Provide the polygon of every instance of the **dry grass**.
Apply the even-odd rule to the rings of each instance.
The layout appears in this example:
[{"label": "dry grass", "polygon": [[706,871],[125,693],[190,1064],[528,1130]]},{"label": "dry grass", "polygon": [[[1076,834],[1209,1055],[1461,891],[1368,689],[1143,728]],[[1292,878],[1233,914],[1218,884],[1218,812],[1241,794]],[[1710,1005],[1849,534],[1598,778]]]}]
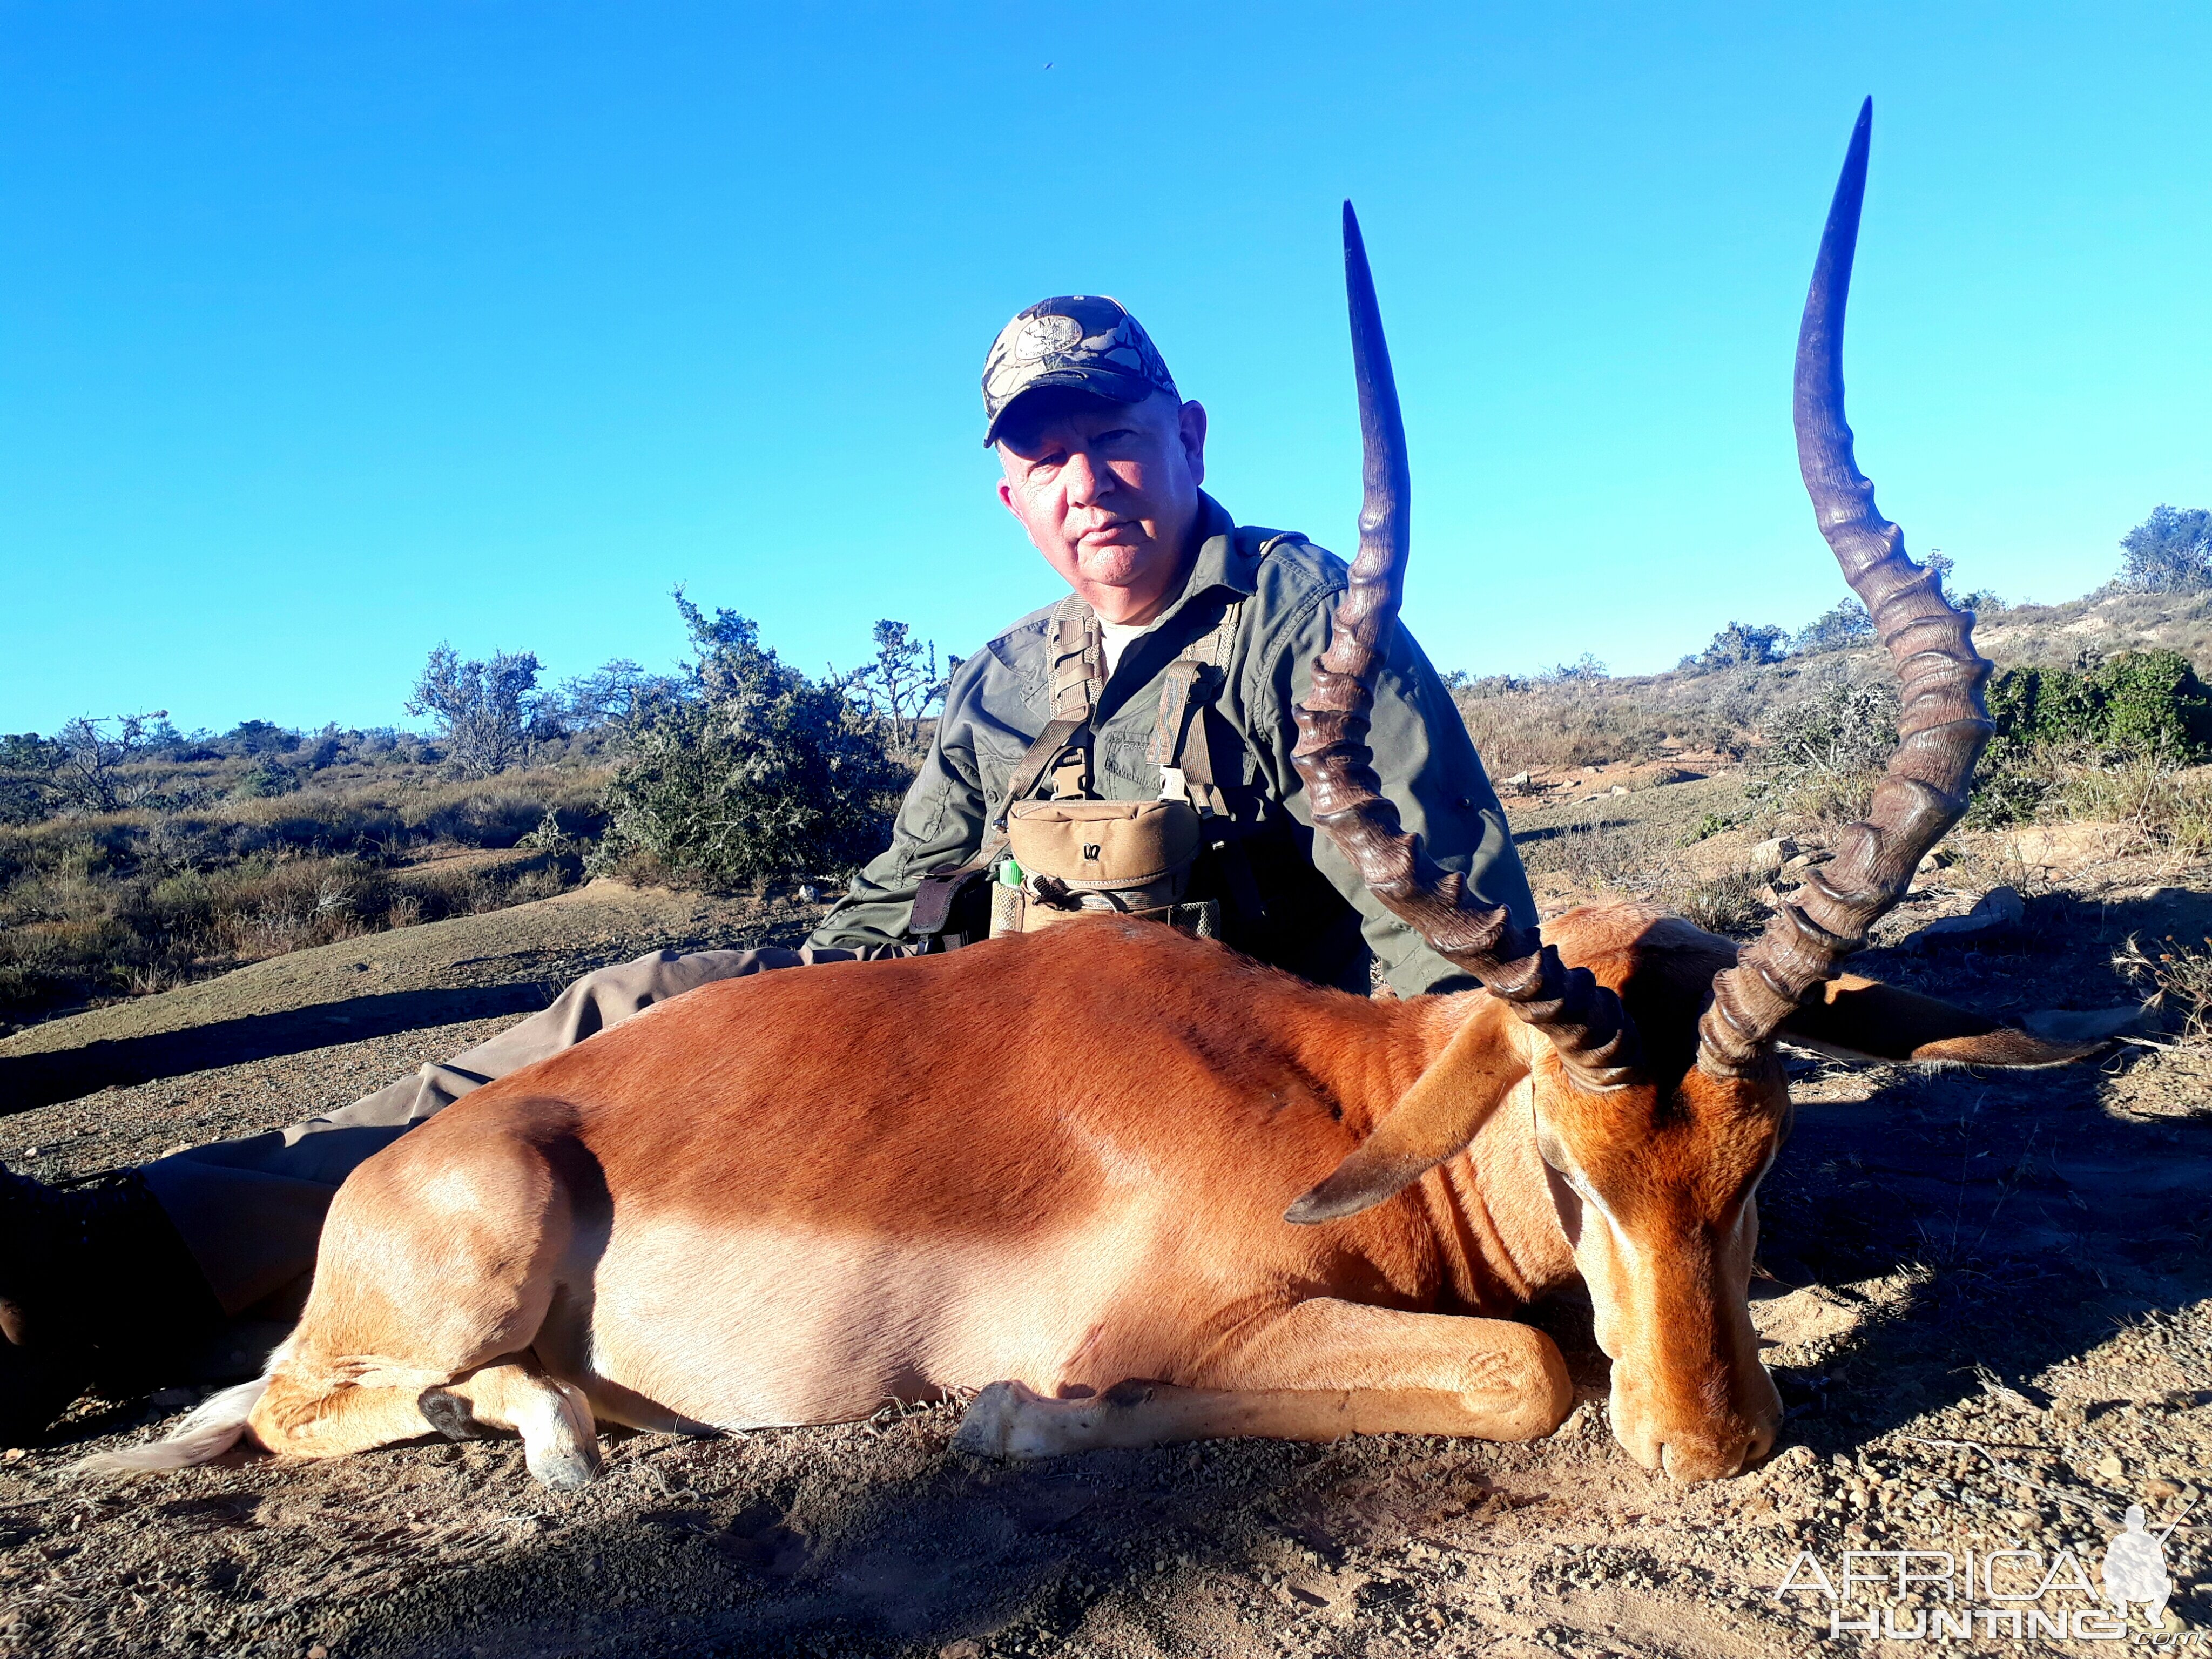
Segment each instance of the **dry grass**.
[{"label": "dry grass", "polygon": [[2130,827],[2151,846],[2193,858],[2212,853],[2212,767],[2176,768],[2153,757],[2137,757],[2110,763],[2061,764],[2056,767],[2043,815],[2063,822],[2114,823]]},{"label": "dry grass", "polygon": [[266,799],[232,795],[208,800],[189,777],[163,779],[165,797],[195,803],[178,811],[143,807],[116,814],[68,816],[0,829],[0,1022],[39,1015],[94,996],[156,991],[258,959],[369,932],[489,909],[559,891],[579,877],[580,861],[567,849],[512,851],[553,811],[572,828],[592,824],[602,772],[553,769],[507,775],[490,785],[441,780],[422,767],[340,768],[295,792]]},{"label": "dry grass", "polygon": [[1500,777],[1534,769],[1559,770],[1656,756],[1669,735],[1666,722],[1632,696],[1607,690],[1612,682],[1593,684],[1572,683],[1481,695],[1462,693],[1457,702],[1462,715],[1489,770]]},{"label": "dry grass", "polygon": [[1777,714],[1836,684],[1876,672],[1876,653],[1843,652],[1714,672],[1528,683],[1480,680],[1461,686],[1454,699],[1491,773],[1502,778],[1523,770],[1554,770],[1654,759],[1677,750],[1740,756],[1755,744]]},{"label": "dry grass", "polygon": [[1593,896],[1613,893],[1650,897],[1679,882],[1684,868],[1677,838],[1650,821],[1605,817],[1608,800],[1592,801],[1588,812],[1539,839],[1524,840],[1519,850],[1531,878],[1557,877],[1578,893]]},{"label": "dry grass", "polygon": [[2131,936],[2113,957],[2113,964],[2121,973],[2151,989],[2157,1002],[2181,1022],[2183,1041],[2201,1050],[2212,1043],[2212,938],[2206,939],[2202,948],[2185,947],[2171,937],[2163,941],[2165,948],[2153,952]]},{"label": "dry grass", "polygon": [[2201,666],[2212,665],[2212,593],[2131,593],[2094,595],[2051,606],[2022,605],[1977,621],[1976,644],[2000,666],[2071,667],[2086,646],[2109,656],[2130,650],[2177,649]]},{"label": "dry grass", "polygon": [[1713,933],[1736,937],[1750,936],[1763,928],[1771,912],[1768,878],[1747,868],[1735,868],[1691,881],[1679,887],[1669,898],[1670,907],[1688,920]]},{"label": "dry grass", "polygon": [[1563,883],[1578,900],[1613,895],[1637,898],[1658,905],[1716,933],[1740,937],[1759,931],[1769,913],[1769,878],[1740,864],[1703,867],[1686,852],[1680,834],[1663,817],[1608,818],[1602,815],[1607,803],[1593,802],[1589,815],[1521,844],[1522,855],[1533,880]]}]

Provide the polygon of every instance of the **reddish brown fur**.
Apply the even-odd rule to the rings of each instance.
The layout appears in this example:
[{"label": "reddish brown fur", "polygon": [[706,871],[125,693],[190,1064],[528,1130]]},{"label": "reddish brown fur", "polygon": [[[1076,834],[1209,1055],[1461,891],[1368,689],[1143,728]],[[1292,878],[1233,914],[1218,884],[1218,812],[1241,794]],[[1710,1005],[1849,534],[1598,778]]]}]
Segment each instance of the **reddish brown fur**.
[{"label": "reddish brown fur", "polygon": [[[544,1440],[546,1468],[582,1468],[592,1412],[646,1426],[690,1428],[850,1418],[883,1401],[999,1382],[979,1443],[1013,1453],[1237,1431],[1320,1437],[1378,1426],[1516,1437],[1547,1431],[1569,1403],[1564,1370],[1547,1339],[1504,1318],[1579,1275],[1589,1283],[1614,1372],[1614,1426],[1638,1457],[1689,1479],[1729,1472],[1768,1443],[1778,1412],[1745,1311],[1758,1180],[1788,1113],[1778,1066],[1753,1079],[1717,1079],[1690,1066],[1700,999],[1733,947],[1679,921],[1619,904],[1575,911],[1549,930],[1564,955],[1619,992],[1644,1036],[1649,1081],[1601,1095],[1568,1083],[1549,1047],[1480,992],[1390,1003],[1317,988],[1156,926],[1098,918],[936,957],[783,972],[707,985],[467,1097],[360,1169],[334,1204],[309,1308],[252,1422],[265,1445],[328,1455],[422,1431],[416,1395],[449,1394]],[[1920,998],[1898,1023],[1911,1048],[2033,1042]],[[1883,1053],[1884,988],[1857,981],[1820,1006],[1827,1038]],[[1288,1225],[1284,1209],[1332,1175],[1379,1182],[1369,1208],[1314,1227]],[[1176,1386],[1068,1406],[1133,1376]]]}]

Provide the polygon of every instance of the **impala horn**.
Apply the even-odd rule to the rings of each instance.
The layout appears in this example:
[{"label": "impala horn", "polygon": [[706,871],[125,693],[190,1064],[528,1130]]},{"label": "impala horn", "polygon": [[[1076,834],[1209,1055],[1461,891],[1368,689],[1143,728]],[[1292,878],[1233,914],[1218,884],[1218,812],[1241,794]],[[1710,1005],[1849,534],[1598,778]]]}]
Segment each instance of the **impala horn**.
[{"label": "impala horn", "polygon": [[1901,676],[1899,743],[1875,793],[1869,818],[1843,830],[1832,860],[1812,872],[1795,901],[1782,905],[1763,934],[1715,978],[1712,1000],[1700,1021],[1698,1066],[1712,1076],[1745,1076],[1757,1070],[1774,1035],[1797,1005],[1837,974],[1839,959],[1863,945],[1870,926],[1901,897],[1923,857],[1963,814],[1978,757],[1993,731],[1981,689],[1993,667],[1972,646],[1972,617],[1947,602],[1938,577],[1905,556],[1901,532],[1875,510],[1872,483],[1857,470],[1844,413],[1841,354],[1844,315],[1865,182],[1871,118],[1870,98],[1859,113],[1825,228],[1802,322],[1796,362],[1794,416],[1802,477],[1822,532]]},{"label": "impala horn", "polygon": [[[1504,907],[1489,907],[1468,892],[1462,876],[1437,867],[1382,796],[1368,743],[1373,678],[1398,618],[1407,547],[1409,478],[1402,421],[1370,274],[1356,217],[1347,201],[1343,218],[1347,292],[1364,457],[1359,547],[1346,592],[1334,611],[1330,646],[1314,665],[1309,697],[1293,711],[1299,736],[1291,757],[1311,800],[1313,817],[1382,903],[1417,930],[1440,955],[1470,975],[1550,1042],[1573,1081],[1589,1091],[1615,1089],[1635,1078],[1640,1055],[1634,1030],[1617,997],[1582,968],[1568,969],[1534,930],[1519,927]],[[1459,1149],[1455,1144],[1437,1152],[1432,1163]]]}]

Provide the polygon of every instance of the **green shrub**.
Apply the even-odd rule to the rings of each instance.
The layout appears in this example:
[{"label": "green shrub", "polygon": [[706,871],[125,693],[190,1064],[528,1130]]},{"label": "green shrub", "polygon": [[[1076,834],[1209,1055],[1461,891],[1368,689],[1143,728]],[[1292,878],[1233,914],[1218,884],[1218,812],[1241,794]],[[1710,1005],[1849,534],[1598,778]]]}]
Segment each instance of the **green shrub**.
[{"label": "green shrub", "polygon": [[1988,701],[1999,747],[2025,749],[2041,744],[2086,746],[2141,754],[2158,754],[2185,763],[2212,752],[2212,697],[2186,658],[2169,649],[2119,654],[2083,672],[2016,667],[1995,675],[1988,686]]},{"label": "green shrub", "polygon": [[1680,845],[1686,848],[1733,828],[1737,821],[1735,816],[1717,811],[1709,811],[1703,815],[1697,823],[1681,836]]},{"label": "green shrub", "polygon": [[240,778],[233,793],[244,799],[264,799],[277,797],[296,792],[301,787],[300,775],[264,754],[256,760]]},{"label": "green shrub", "polygon": [[699,655],[687,668],[684,695],[647,705],[629,731],[631,757],[609,785],[605,801],[610,822],[592,869],[621,869],[642,860],[680,878],[718,888],[793,874],[842,872],[855,867],[886,843],[890,817],[908,775],[886,752],[882,728],[835,683],[812,682],[759,644],[755,623],[725,609],[708,619],[678,591],[677,600]]}]

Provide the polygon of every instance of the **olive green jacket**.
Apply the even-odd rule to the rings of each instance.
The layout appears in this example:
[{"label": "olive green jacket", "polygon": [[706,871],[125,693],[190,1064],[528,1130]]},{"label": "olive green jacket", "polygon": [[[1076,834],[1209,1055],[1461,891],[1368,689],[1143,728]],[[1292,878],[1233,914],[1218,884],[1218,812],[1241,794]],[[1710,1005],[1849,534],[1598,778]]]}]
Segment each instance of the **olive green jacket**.
[{"label": "olive green jacket", "polygon": [[[1294,705],[1308,693],[1313,662],[1330,643],[1334,604],[1348,583],[1344,562],[1299,537],[1238,526],[1208,496],[1199,527],[1204,538],[1182,592],[1153,630],[1131,642],[1104,689],[1095,720],[1094,787],[1107,799],[1145,799],[1160,794],[1160,768],[1148,760],[1165,668],[1218,623],[1228,603],[1245,598],[1215,708],[1241,742],[1241,755],[1215,751],[1218,780],[1249,786],[1263,801],[1269,827],[1246,844],[1267,915],[1267,936],[1242,947],[1316,981],[1366,990],[1370,951],[1401,994],[1468,988],[1473,982],[1376,901],[1333,843],[1313,834],[1310,804],[1291,762]],[[1048,607],[1026,617],[961,665],[951,681],[932,749],[898,812],[890,848],[865,869],[811,936],[812,945],[855,950],[902,945],[918,882],[927,872],[971,859],[1005,805],[1012,774],[1049,718]],[[1501,807],[1449,696],[1418,645],[1399,629],[1376,684],[1371,741],[1384,793],[1438,864],[1464,874],[1475,892],[1533,927],[1535,908]]]}]

